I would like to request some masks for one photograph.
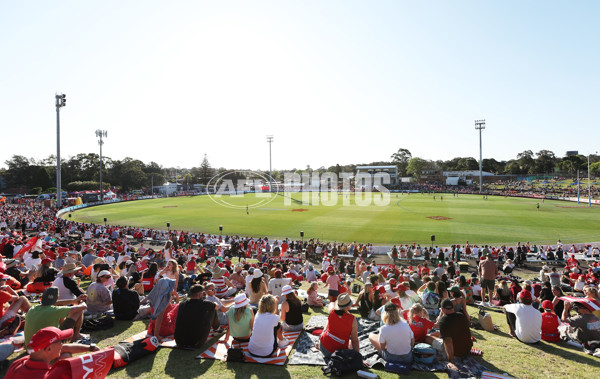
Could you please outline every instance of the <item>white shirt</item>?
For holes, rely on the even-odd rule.
[[[385,343],[386,347],[385,350],[389,353],[397,355],[407,355],[411,350],[411,340],[415,337],[408,323],[402,321],[392,325],[385,325],[381,327],[379,337],[379,343]]]
[[[273,351],[274,342],[274,332],[273,334],[274,327],[278,325],[280,318],[278,315],[270,313],[258,313],[255,318],[253,327],[253,331],[248,346],[249,351],[254,355],[265,356],[269,354]]]
[[[515,333],[519,340],[526,343],[534,343],[540,341],[541,337],[542,315],[540,312],[531,306],[520,303],[513,304],[509,304],[504,306],[507,312],[515,313],[516,317]]]

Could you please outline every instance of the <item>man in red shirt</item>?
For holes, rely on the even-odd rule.
[[[96,345],[72,344],[63,344],[64,341],[72,337],[73,333],[72,329],[61,330],[55,327],[47,327],[40,330],[34,334],[27,346],[27,350],[30,355],[24,357],[13,362],[7,372],[6,377],[16,379],[60,378],[71,375],[62,372],[60,365],[56,370],[52,370],[54,363],[60,358],[67,358],[74,354],[78,353],[99,351],[100,350]]]

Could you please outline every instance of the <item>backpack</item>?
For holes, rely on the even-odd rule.
[[[109,316],[104,316],[97,319],[93,319],[85,320],[82,325],[81,330],[86,332],[89,331],[96,331],[109,329],[114,326],[114,321],[113,317]]]
[[[427,309],[437,309],[439,305],[439,301],[440,301],[439,297],[436,293],[432,292],[428,292],[424,294],[422,298],[423,302],[423,306]]]
[[[323,373],[327,374],[331,373],[337,376],[341,376],[350,373],[354,373],[364,368],[363,359],[362,354],[354,350],[348,349],[341,349],[335,351],[331,356],[330,360],[326,366],[322,368]]]
[[[419,343],[413,347],[413,359],[415,363],[430,364],[434,361],[437,353],[435,349],[431,345],[424,343]]]

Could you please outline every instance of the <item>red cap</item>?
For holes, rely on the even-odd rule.
[[[526,290],[522,290],[519,294],[520,299],[532,299],[532,296],[530,291]]]
[[[389,282],[390,286],[395,286],[397,284],[397,280],[394,278],[390,279]]]
[[[407,291],[407,287],[403,284],[402,283],[400,284],[396,287],[394,289],[395,292],[400,291],[406,292]]]
[[[384,286],[382,285],[379,286],[375,289],[382,294],[384,294],[386,291]]]
[[[542,308],[546,310],[552,310],[554,309],[554,305],[553,305],[552,301],[548,300],[544,300],[542,303]]]
[[[329,266],[327,269],[327,272],[334,272],[334,268],[333,266]]]
[[[442,267],[442,264],[440,263],[438,263],[438,267]]]
[[[36,332],[32,337],[27,346],[27,350],[30,354],[36,352],[45,348],[53,343],[57,341],[64,340],[71,338],[73,334],[73,329],[61,330],[55,327],[46,327]]]
[[[391,302],[395,305],[400,308],[402,308],[401,303],[399,298],[395,298],[391,299]]]
[[[408,270],[411,271],[413,270],[413,266],[408,266]]]
[[[41,262],[41,264],[45,264],[53,262],[53,260],[49,258],[44,258]]]

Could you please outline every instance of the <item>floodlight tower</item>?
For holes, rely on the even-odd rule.
[[[273,135],[267,135],[267,141],[269,144],[269,192],[272,192],[272,172],[271,157],[272,159],[271,150],[271,145],[273,141]]]
[[[485,129],[485,120],[475,120],[475,129],[480,131],[479,132],[480,151],[479,168],[479,192],[482,193],[482,130]]]
[[[61,169],[60,146],[60,108],[66,106],[66,95],[58,93],[55,96],[56,103],[57,121],[57,161],[56,176],[57,198],[57,208],[60,209],[62,201],[61,197],[62,193],[61,188]]]
[[[100,153],[99,157],[100,161],[100,171],[99,175],[100,187],[100,202],[103,203],[103,196],[102,175],[102,147],[104,143],[103,138],[107,138],[107,131],[99,129],[95,131],[95,134],[98,139],[98,143],[100,148]]]

